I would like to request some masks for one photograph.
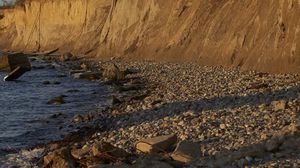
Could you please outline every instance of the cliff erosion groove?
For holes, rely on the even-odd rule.
[[[69,51],[79,54],[86,54],[99,57],[109,57],[113,56],[163,60],[195,62],[205,65],[239,66],[243,69],[249,69],[272,72],[289,72],[300,73],[300,0],[247,0],[243,1],[231,0],[120,0],[27,0],[11,9],[0,9],[0,50],[25,51],[30,52],[52,50],[58,48],[62,52]]]

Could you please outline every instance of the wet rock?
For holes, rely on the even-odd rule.
[[[145,153],[162,152],[166,151],[172,148],[177,142],[177,136],[175,135],[167,135],[163,136],[160,136],[152,138],[142,140],[136,143],[136,148],[137,150]]]
[[[97,80],[101,78],[102,77],[102,73],[98,72],[84,72],[82,73],[77,73],[73,74],[73,77],[77,79],[92,80]]]
[[[59,168],[76,168],[75,163],[70,153],[70,150],[67,148],[63,148],[59,149],[49,153],[43,158],[44,162],[44,167]]]
[[[281,101],[275,101],[271,102],[272,107],[274,111],[277,111],[286,109],[287,101],[283,100],[279,100]]]
[[[78,114],[74,116],[72,120],[74,123],[79,123],[84,121],[84,117],[82,115]]]
[[[83,159],[87,157],[89,157],[89,155],[91,151],[91,147],[90,147],[86,145],[81,148],[79,149],[73,149],[71,150],[71,154],[74,158],[79,160]]]
[[[65,104],[66,103],[63,97],[65,96],[59,96],[57,97],[56,97],[47,102],[47,104],[52,105],[58,105]]]
[[[45,85],[49,85],[50,83],[50,81],[43,81],[42,83]]]
[[[126,79],[125,78],[125,72],[120,70],[119,67],[118,68],[115,64],[111,63],[105,67],[103,72],[103,76],[105,79],[117,81]]]
[[[185,163],[188,163],[200,157],[201,152],[200,150],[200,146],[199,144],[187,141],[181,141],[177,146],[175,150],[172,154],[171,156],[174,160]]]

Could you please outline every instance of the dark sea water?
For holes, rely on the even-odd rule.
[[[51,67],[50,64],[41,60],[37,60],[31,63],[35,67],[43,67],[43,69],[35,68],[31,71],[26,73],[16,81],[10,82],[4,82],[3,79],[6,73],[4,72],[0,72],[0,156],[7,148],[11,149],[15,149],[27,147],[37,144],[59,139],[69,132],[73,130],[76,125],[73,127],[70,126],[72,118],[75,114],[82,114],[99,109],[108,103],[109,89],[100,83],[74,79],[68,76],[63,76],[64,72],[58,68]],[[50,99],[64,94],[65,98],[66,104],[58,105],[48,105],[47,103]],[[49,81],[52,83],[56,81],[60,82],[62,84],[51,84],[47,85],[43,84],[43,81]],[[56,114],[62,114],[55,117],[52,116]]]

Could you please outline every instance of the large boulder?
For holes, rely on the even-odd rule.
[[[72,156],[71,157],[70,149],[65,147],[60,149],[59,149],[49,153],[43,158],[44,162],[44,167],[51,168],[75,168],[76,166]]]
[[[125,72],[120,70],[118,66],[117,66],[113,63],[112,63],[108,64],[108,65],[104,67],[103,76],[105,78],[109,80],[119,81],[120,80],[124,80],[125,78]]]
[[[139,151],[146,153],[162,152],[166,151],[171,148],[171,147],[177,143],[177,136],[175,135],[167,135],[163,136],[160,136],[152,138],[146,139],[144,139],[136,143],[136,149]]]

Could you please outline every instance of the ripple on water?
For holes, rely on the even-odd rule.
[[[32,62],[33,66],[41,66],[46,68],[40,69],[35,69],[23,75],[18,81],[10,82],[5,82],[2,80],[6,73],[0,72],[0,124],[0,149],[10,147],[14,148],[27,147],[38,143],[42,143],[60,138],[65,134],[69,132],[71,128],[60,129],[59,127],[63,125],[67,125],[75,113],[83,113],[92,110],[99,106],[107,104],[107,96],[110,94],[107,87],[94,82],[78,80],[67,77],[62,77],[58,75],[62,72],[56,69],[47,68],[48,63],[39,60]],[[61,95],[67,96],[64,98],[67,103],[62,105],[47,105],[47,102],[52,98]],[[51,82],[58,81],[62,84],[56,85],[52,84],[46,85],[42,83],[47,80]],[[54,119],[49,116],[58,113],[63,114]],[[79,92],[67,92],[74,89],[79,90]]]

